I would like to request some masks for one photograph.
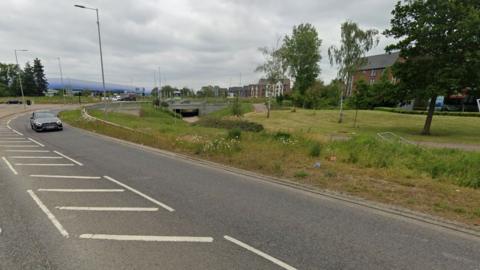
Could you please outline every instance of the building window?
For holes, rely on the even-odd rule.
[[[372,70],[371,71],[370,76],[373,77],[377,76],[376,75],[376,70],[374,69]]]
[[[373,79],[371,78],[369,82],[370,85],[373,85],[375,83],[375,79]]]

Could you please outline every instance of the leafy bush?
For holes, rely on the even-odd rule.
[[[238,128],[232,128],[234,129],[230,129],[228,132],[227,138],[230,139],[234,139],[239,140],[241,138],[241,134],[242,130]]]
[[[279,140],[285,139],[283,140],[288,139],[292,138],[291,137],[291,134],[285,132],[279,131],[277,132],[272,136],[276,139]]]
[[[312,157],[316,157],[320,156],[321,151],[321,147],[320,143],[316,142],[310,147],[309,154]]]
[[[197,122],[198,125],[206,127],[219,128],[230,129],[237,128],[243,131],[258,132],[264,130],[264,127],[260,124],[243,120],[237,120],[223,119],[211,117],[205,117],[207,118],[203,118]]]
[[[294,176],[298,178],[304,178],[308,176],[308,175],[309,174],[304,171],[299,171],[295,173]]]

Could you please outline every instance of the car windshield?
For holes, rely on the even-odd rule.
[[[35,118],[51,118],[55,117],[55,115],[51,113],[45,112],[39,112],[41,113],[36,113],[35,116]]]

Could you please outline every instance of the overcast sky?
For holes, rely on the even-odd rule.
[[[169,1],[149,0],[0,0],[0,62],[15,62],[13,49],[29,49],[19,55],[19,61],[23,63],[36,57],[41,58],[45,65],[47,77],[59,77],[57,58],[61,56],[65,77],[88,80],[101,81],[95,11],[72,7],[77,4],[99,8],[102,37],[106,81],[111,83],[132,84],[151,88],[154,83],[154,72],[160,65],[163,83],[180,87],[187,86],[197,89],[203,85],[218,85],[226,87],[240,84],[240,74],[242,84],[255,83],[262,75],[253,71],[263,58],[256,48],[264,46],[273,46],[277,39],[291,33],[292,26],[307,22],[315,25],[322,41],[321,79],[329,81],[336,76],[336,70],[329,65],[327,50],[330,45],[338,45],[340,34],[340,24],[348,19],[355,21],[363,28],[375,28],[381,31],[388,27],[395,0],[364,0],[360,1],[342,0],[182,0]],[[368,54],[383,53],[385,45],[392,41],[382,36],[379,46]]]

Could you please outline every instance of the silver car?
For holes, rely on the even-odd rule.
[[[44,111],[36,111],[38,112],[33,112],[30,118],[30,124],[32,129],[38,132],[38,131],[55,130],[63,130],[63,125],[60,119],[54,114],[50,112]]]

